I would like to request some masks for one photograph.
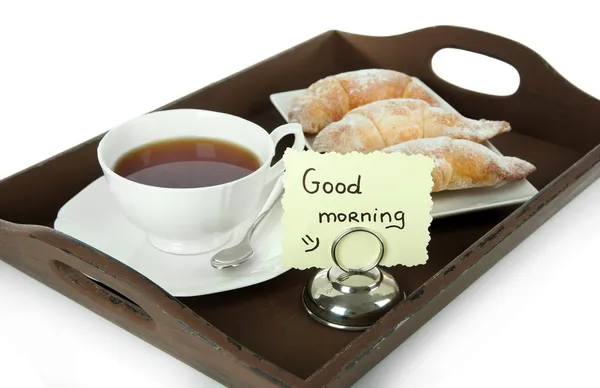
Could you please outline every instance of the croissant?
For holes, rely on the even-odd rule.
[[[433,158],[435,163],[432,173],[433,185],[432,192],[447,190],[457,190],[477,187],[494,186],[503,182],[521,180],[536,171],[536,167],[530,163],[515,157],[503,156],[498,154],[481,144],[461,139],[452,139],[448,137],[433,138],[413,140],[385,148],[382,152],[390,153],[397,152],[408,155],[419,154]]]
[[[479,142],[487,140],[501,133],[511,130],[510,124],[504,121],[473,120],[456,113],[437,107],[432,107],[425,101],[401,98],[377,101],[357,108],[349,112],[339,121],[330,124],[317,135],[312,146],[316,152],[332,152],[345,153],[354,151],[361,152],[373,152],[403,142],[420,138],[430,138],[442,136]]]
[[[424,100],[433,106],[440,106],[441,100],[420,85],[415,78],[397,71],[382,69],[365,69],[342,73],[324,78],[310,85],[306,91],[295,98],[287,120],[291,122],[299,123],[306,134],[317,134],[330,123],[340,120],[346,113],[355,108],[375,101],[394,98],[412,98]]]

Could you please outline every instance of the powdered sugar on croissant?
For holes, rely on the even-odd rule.
[[[441,100],[420,85],[415,78],[397,71],[382,69],[364,69],[362,70],[352,71],[326,77],[310,85],[304,93],[295,98],[293,107],[288,117],[289,121],[301,124],[305,133],[314,134],[319,132],[329,124],[339,120],[350,110],[375,101],[394,98],[412,98],[426,101],[433,106],[440,106]]]
[[[501,133],[511,130],[510,124],[504,121],[475,120],[467,118],[457,113],[437,107],[433,107],[424,101],[415,99],[398,98],[373,102],[354,109],[347,113],[341,120],[331,123],[316,136],[313,145],[314,150],[320,152],[331,152],[346,153],[354,151],[361,152],[370,152],[380,150],[386,147],[407,141],[422,138],[430,138],[442,136],[479,142],[487,140]]]
[[[414,155],[419,154],[433,158],[435,163],[432,173],[433,183],[433,192],[448,190],[457,190],[478,187],[494,186],[503,182],[521,180],[536,171],[536,167],[530,163],[519,158],[500,155],[481,144],[465,140],[446,137],[433,138],[413,140],[385,148],[382,152],[392,153],[397,152],[408,155]]]

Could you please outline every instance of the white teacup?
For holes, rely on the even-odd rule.
[[[300,124],[288,124],[280,126],[269,134],[261,127],[240,117],[206,110],[182,109],[152,112],[136,118],[110,130],[99,143],[97,156],[110,190],[122,212],[128,220],[146,233],[151,244],[162,251],[177,254],[194,254],[211,251],[224,245],[230,238],[234,228],[250,216],[255,215],[261,206],[259,202],[266,184],[280,175],[284,168],[282,159],[271,167],[276,145],[287,134],[294,134],[293,149],[303,150],[306,143]],[[149,143],[192,136],[224,140],[246,148],[254,153],[260,160],[260,167],[255,171],[239,179],[224,184],[195,188],[168,188],[151,186],[138,183],[116,174],[113,169],[121,157],[132,150]]]

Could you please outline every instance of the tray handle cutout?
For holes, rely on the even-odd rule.
[[[502,62],[513,67],[519,78],[519,84],[515,91],[508,98],[523,91],[543,93],[550,92],[557,86],[572,86],[561,76],[536,52],[522,44],[507,38],[487,32],[463,27],[451,26],[439,26],[416,31],[405,35],[408,39],[412,35],[421,35],[418,40],[422,46],[421,54],[424,55],[425,66],[429,71],[431,76],[441,81],[456,87],[453,83],[446,80],[438,75],[434,70],[432,64],[434,57],[445,49],[456,49],[485,56]]]
[[[115,290],[108,288],[104,285],[91,277],[58,260],[54,260],[51,266],[55,273],[67,284],[80,294],[89,297],[96,305],[103,306],[117,314],[124,314],[137,322],[137,324],[149,328],[155,327],[155,323],[152,317],[142,308],[136,303]]]
[[[520,82],[519,72],[512,65],[484,55],[461,49],[451,48],[443,48],[434,54],[431,61],[432,71],[440,78],[458,87],[484,94],[499,96],[509,96],[515,93],[518,89]]]
[[[0,219],[0,255],[7,262],[56,289],[94,311],[110,311],[111,317],[123,324],[132,324],[145,330],[156,330],[158,325],[165,324],[166,311],[181,310],[181,304],[150,280],[132,269],[90,246],[57,231],[43,226],[15,224]]]

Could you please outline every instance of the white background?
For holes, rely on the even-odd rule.
[[[282,1],[276,2],[254,1],[34,1],[0,1],[0,179],[100,133],[125,120],[149,111],[331,28],[372,35],[389,35],[440,24],[455,24],[493,32],[518,41],[537,51],[560,73],[582,90],[600,98],[599,62],[595,49],[600,32],[597,14],[581,1],[531,3],[527,2],[405,1]],[[513,387],[546,386],[598,387],[597,363],[600,346],[597,275],[600,269],[600,180],[517,248],[361,380],[358,387]],[[31,279],[0,261],[0,387],[208,387],[219,386],[203,375]],[[503,91],[509,81],[458,62],[441,61],[441,71],[455,74],[457,81],[486,90]]]

